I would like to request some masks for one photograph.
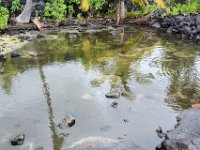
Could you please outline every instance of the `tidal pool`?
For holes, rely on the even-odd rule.
[[[17,58],[11,58],[9,54],[6,55],[7,61],[0,64],[0,69],[4,69],[0,75],[0,149],[7,150],[13,149],[20,150],[34,149],[42,146],[46,150],[59,150],[64,149],[71,143],[85,137],[96,136],[107,137],[117,139],[131,140],[149,150],[153,150],[162,141],[157,136],[155,130],[158,126],[162,126],[164,131],[168,130],[173,128],[176,122],[175,118],[179,112],[190,107],[200,96],[200,69],[199,65],[200,61],[200,46],[187,42],[161,36],[148,29],[135,27],[98,32],[86,33],[71,33],[61,32],[57,34],[51,35],[47,38],[30,42],[18,50],[25,55]],[[70,128],[61,130],[56,125],[68,114],[73,115],[76,119],[76,125]],[[20,133],[24,133],[26,136],[25,143],[21,146],[12,147],[8,139]],[[110,91],[120,91],[122,94],[119,99],[109,99],[104,96]],[[36,58],[27,55],[30,51],[39,54]],[[117,108],[110,107],[114,100],[119,104]],[[66,137],[59,136],[60,133],[70,134]]]

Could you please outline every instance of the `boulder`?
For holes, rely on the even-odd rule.
[[[62,119],[62,120],[58,125],[59,128],[62,129],[69,127],[71,127],[75,125],[75,117],[74,117],[71,115],[66,115],[66,117]]]
[[[120,97],[120,93],[115,91],[114,92],[110,92],[106,94],[105,93],[106,98],[119,98]]]
[[[167,150],[172,150],[176,149],[185,150],[198,150],[200,147],[200,110],[198,109],[188,109],[190,110],[183,111],[177,118],[177,123],[174,129],[167,131],[165,138],[161,144],[161,146],[160,150],[166,149]]]
[[[86,150],[90,149],[97,150],[144,150],[144,148],[136,144],[132,141],[119,140],[103,137],[88,137],[81,139],[78,141],[73,143],[68,147],[63,149],[66,150]]]
[[[24,142],[25,138],[25,134],[20,134],[15,137],[11,139],[10,140],[11,145],[15,146],[18,145],[22,145]]]

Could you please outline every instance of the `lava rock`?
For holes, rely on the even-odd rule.
[[[28,55],[32,56],[33,57],[38,57],[38,53],[34,51],[30,51],[29,53],[28,51]]]
[[[30,41],[30,36],[24,35],[20,35],[18,38],[21,42],[26,41]]]
[[[166,134],[165,134],[160,126],[159,125],[158,129],[156,129],[157,134],[159,138],[164,138]]]
[[[200,34],[200,15],[198,14],[193,15],[189,14],[187,14],[175,16],[168,15],[164,18],[161,17],[162,11],[155,11],[154,16],[154,20],[151,21],[150,26],[151,26],[158,29],[162,27],[162,31],[166,31],[168,33],[173,33],[176,35],[178,35],[184,39],[189,39],[193,40],[198,43],[200,40],[198,40],[198,38]]]
[[[167,131],[166,135],[167,135],[161,144],[162,146],[161,150],[165,149],[166,150],[172,150],[177,149],[184,150],[188,149],[189,150],[198,150],[199,147],[200,149],[200,111],[197,109],[188,109],[190,110],[183,111],[178,117],[176,128],[173,129],[169,131]]]
[[[118,107],[118,103],[114,101],[114,103],[113,101],[111,105],[113,108],[117,108]]]
[[[2,55],[0,55],[0,62],[5,62],[7,59]]]
[[[15,137],[11,139],[10,140],[11,145],[15,146],[18,145],[22,145],[24,142],[25,138],[25,134],[20,134]]]
[[[75,117],[74,117],[71,115],[67,115],[66,117],[62,119],[62,120],[58,125],[59,128],[62,129],[69,127],[71,127],[75,125]]]
[[[22,54],[17,50],[14,51],[10,53],[12,54],[10,54],[12,58],[14,58],[22,56]]]
[[[184,21],[185,17],[181,15],[177,15],[179,16],[175,16],[175,20],[177,24],[179,24]]]
[[[151,26],[154,28],[160,28],[161,26],[159,22],[154,22]]]
[[[110,92],[106,94],[105,93],[106,98],[119,98],[120,97],[120,93],[118,92]]]
[[[39,33],[36,35],[36,39],[39,39],[44,38],[44,34]]]
[[[200,16],[199,14],[196,18],[196,25],[200,25]]]
[[[165,28],[170,27],[171,23],[171,19],[167,17],[165,18],[164,18],[162,22],[160,24],[162,28]]]

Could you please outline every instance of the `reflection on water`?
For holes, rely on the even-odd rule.
[[[121,28],[111,31],[105,31],[91,34],[81,33],[62,33],[58,34],[57,38],[49,38],[31,42],[26,45],[20,50],[25,56],[18,58],[12,58],[7,54],[7,61],[0,64],[0,70],[2,70],[0,76],[0,136],[0,144],[2,148],[9,149],[10,147],[6,140],[15,133],[22,132],[27,135],[28,140],[22,149],[34,149],[35,147],[42,146],[46,149],[60,150],[72,142],[83,137],[90,136],[107,136],[115,138],[123,138],[128,140],[132,140],[148,149],[153,149],[161,141],[156,136],[155,129],[160,125],[167,129],[173,128],[175,121],[175,117],[178,111],[189,108],[200,95],[199,86],[199,46],[195,45],[189,45],[180,41],[167,39],[159,37],[154,33],[148,29]],[[59,131],[56,125],[68,113],[72,114],[76,116],[77,122],[75,126],[66,130],[70,134],[69,138],[59,137],[58,133],[66,131]],[[118,91],[122,93],[121,98],[117,100],[120,108],[114,109],[110,106],[113,101],[105,98],[105,94],[110,91]],[[28,55],[30,51],[38,53],[38,57],[32,57]],[[105,132],[101,130],[105,126],[110,126],[109,131]],[[128,119],[129,123],[124,123],[122,119]]]

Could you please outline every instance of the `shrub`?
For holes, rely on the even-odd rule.
[[[50,3],[46,3],[44,12],[44,16],[47,18],[57,19],[55,20],[60,21],[64,19],[66,15],[66,5],[64,4],[64,0],[52,0],[52,2]]]
[[[0,6],[0,30],[4,30],[6,28],[9,16],[9,13],[7,8]]]
[[[17,14],[15,13],[19,14],[22,10],[23,8],[20,2],[20,0],[13,0],[12,3],[11,9],[12,13],[14,13]]]

